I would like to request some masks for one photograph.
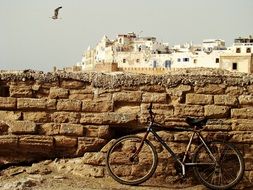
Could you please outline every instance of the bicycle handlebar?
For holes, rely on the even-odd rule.
[[[152,112],[152,103],[153,105],[152,101],[147,109],[148,110],[150,111],[148,112]]]
[[[155,114],[154,113],[152,110],[152,103],[153,105],[152,101],[147,109],[149,111],[151,122],[154,122],[154,118]]]

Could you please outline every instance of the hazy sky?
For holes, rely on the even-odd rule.
[[[143,36],[152,36],[157,37],[158,41],[167,42],[171,45],[177,44],[181,44],[186,42],[201,43],[203,39],[217,38],[225,40],[227,46],[232,45],[233,39],[242,36],[246,36],[253,35],[253,0],[128,0],[126,1],[120,0],[38,0],[0,0],[0,69],[16,70],[31,69],[43,71],[52,71],[53,67],[61,68],[74,65],[81,60],[82,55],[89,45],[93,48],[105,34],[111,39],[113,39],[120,33],[134,32]],[[49,19],[53,14],[53,10],[59,6],[63,6],[59,14],[62,19],[56,20]]]

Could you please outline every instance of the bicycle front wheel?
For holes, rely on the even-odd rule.
[[[136,152],[140,146],[142,138],[133,135],[129,135],[118,139],[110,148],[107,153],[106,160],[106,164],[107,170],[109,174],[113,179],[122,184],[133,185],[137,185],[144,182],[150,178],[156,170],[158,159],[157,153],[154,147],[149,140],[145,140],[143,145],[138,155]]]
[[[242,179],[244,172],[244,160],[240,152],[230,143],[224,142],[215,141],[208,144],[208,149],[209,147],[210,153],[207,149],[203,144],[198,147],[193,157],[193,163],[198,163],[194,168],[194,172],[196,176],[199,180],[201,182],[206,186],[212,189],[229,189],[235,186]]]

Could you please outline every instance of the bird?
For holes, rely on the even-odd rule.
[[[63,7],[61,6],[59,7],[54,10],[54,15],[50,18],[54,19],[58,19],[59,18],[58,15],[59,10]]]

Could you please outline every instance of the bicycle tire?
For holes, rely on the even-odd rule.
[[[108,151],[106,157],[106,167],[109,174],[113,179],[122,184],[131,185],[137,185],[144,182],[150,178],[154,173],[157,167],[158,160],[158,156],[154,146],[149,140],[145,140],[142,148],[137,157],[132,160],[131,161],[131,157],[135,152],[139,146],[142,138],[134,135],[131,135],[122,137],[115,141]]]
[[[215,163],[211,157],[205,146],[202,144],[197,148],[193,156],[192,163],[199,163],[203,162],[208,163],[209,161],[209,165],[207,164],[195,166],[193,167],[194,173],[197,179],[203,184],[207,187],[213,189],[229,189],[233,187],[238,184],[244,175],[245,165],[243,157],[239,150],[233,145],[227,142],[216,141],[208,143],[208,146],[212,153],[215,158],[218,162]]]

